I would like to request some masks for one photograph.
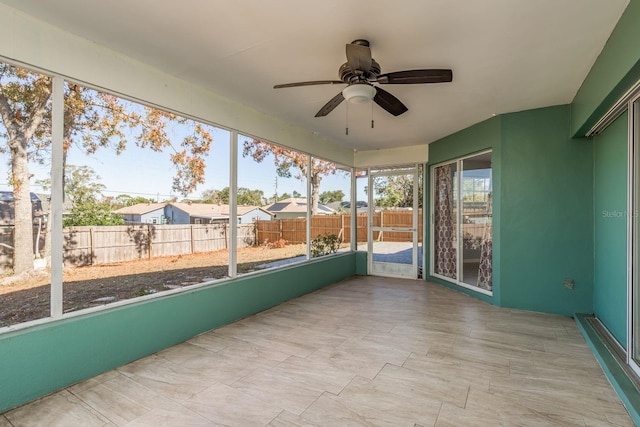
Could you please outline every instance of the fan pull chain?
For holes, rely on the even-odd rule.
[[[346,105],[346,135],[349,135],[349,129],[348,125],[349,121],[349,102],[347,102]]]
[[[374,112],[374,104],[375,103],[371,102],[371,127],[373,130],[374,126],[374,120],[373,116]]]

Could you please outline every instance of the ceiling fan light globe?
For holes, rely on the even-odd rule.
[[[354,84],[347,87],[342,91],[342,94],[347,101],[356,104],[361,104],[370,102],[374,98],[376,94],[376,89],[371,85],[364,83],[360,84]]]

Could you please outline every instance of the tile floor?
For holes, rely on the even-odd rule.
[[[221,328],[0,415],[0,426],[158,426],[162,425],[295,426],[384,425],[393,426],[631,426],[632,421],[603,374],[572,319],[498,308],[431,283],[373,277],[356,277]]]

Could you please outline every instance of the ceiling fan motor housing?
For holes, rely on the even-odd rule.
[[[343,82],[348,83],[353,83],[371,81],[375,81],[377,77],[381,71],[380,65],[373,59],[371,59],[371,67],[369,71],[365,72],[361,70],[352,71],[348,64],[349,63],[344,63],[339,70],[339,77]]]

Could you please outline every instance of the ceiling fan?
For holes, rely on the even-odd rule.
[[[392,94],[372,84],[414,84],[452,82],[452,69],[427,69],[407,70],[381,74],[380,65],[372,58],[369,41],[362,39],[358,39],[346,45],[346,53],[347,61],[339,69],[339,80],[325,80],[291,83],[275,85],[273,89],[328,84],[345,84],[349,85],[323,106],[314,117],[324,117],[337,107],[343,100],[354,103],[364,103],[372,100],[386,111],[395,116],[398,116],[409,110],[402,102]]]

